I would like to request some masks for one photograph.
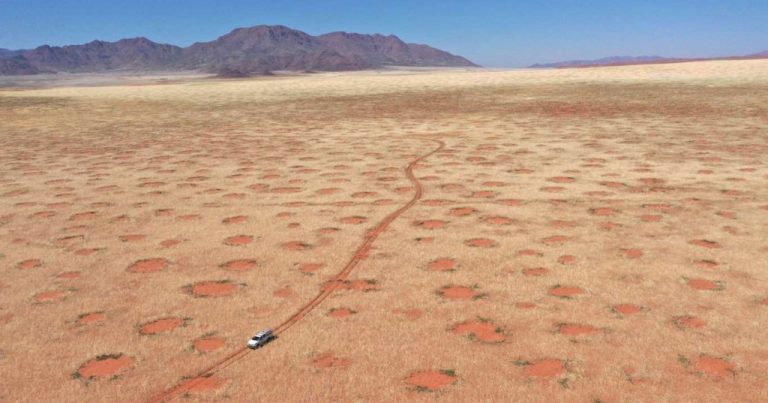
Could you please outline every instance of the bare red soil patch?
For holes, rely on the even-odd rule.
[[[231,246],[244,246],[249,244],[253,242],[254,237],[249,235],[237,235],[228,237],[224,240],[224,244]]]
[[[231,295],[238,289],[239,285],[225,281],[205,281],[196,283],[189,287],[189,292],[196,297],[222,297]]]
[[[735,369],[735,365],[724,359],[704,354],[702,354],[692,361],[692,369],[696,372],[718,379],[722,379],[735,376],[736,374]]]
[[[69,272],[63,272],[57,275],[58,278],[69,279],[76,279],[81,277],[81,273],[77,271],[71,271]]]
[[[37,268],[42,266],[42,261],[38,259],[29,259],[20,262],[16,264],[17,269],[26,270]]]
[[[694,263],[698,268],[713,270],[718,268],[719,267],[719,263],[715,261],[703,259],[704,260],[698,260],[694,261]]]
[[[300,251],[307,250],[312,248],[312,245],[299,241],[291,241],[281,244],[281,248],[285,250],[292,251]]]
[[[310,274],[315,272],[321,269],[325,266],[323,263],[303,263],[299,265],[299,271],[306,274]]]
[[[730,219],[735,219],[736,217],[736,213],[732,211],[718,211],[716,214],[719,216]]]
[[[706,326],[706,321],[698,317],[689,315],[685,315],[681,316],[673,317],[672,321],[677,327],[682,329],[687,328],[695,329],[702,328]]]
[[[343,189],[337,188],[324,188],[316,191],[317,194],[322,195],[329,195],[337,193],[341,191]]]
[[[490,239],[484,238],[475,238],[464,241],[464,244],[470,247],[485,248],[490,248],[498,246],[498,243]]]
[[[475,292],[473,288],[462,286],[445,286],[438,291],[439,295],[445,298],[453,300],[469,300],[481,296],[481,294]]]
[[[88,313],[82,314],[78,316],[77,323],[81,325],[85,325],[102,322],[107,318],[104,312],[92,312]]]
[[[567,371],[566,364],[563,360],[555,359],[541,359],[524,363],[523,374],[528,377],[544,379],[549,378],[557,378],[565,375]]]
[[[601,216],[611,216],[616,214],[618,212],[615,209],[606,207],[599,207],[597,208],[593,208],[589,210],[590,213],[594,215]]]
[[[33,298],[36,302],[40,303],[51,302],[63,299],[69,294],[64,291],[53,290],[55,291],[48,291],[39,293],[34,295]]]
[[[522,271],[523,275],[531,277],[536,277],[545,275],[548,271],[549,270],[543,267],[531,267],[529,268],[524,268]]]
[[[195,350],[201,353],[207,353],[215,351],[220,349],[224,347],[226,343],[226,339],[219,337],[205,337],[197,339],[193,342],[193,346]]]
[[[81,365],[77,372],[78,376],[90,380],[107,378],[111,378],[119,375],[129,369],[133,364],[133,359],[122,354],[109,354],[105,355],[101,355]]]
[[[146,273],[157,272],[163,270],[168,267],[170,263],[167,259],[161,258],[150,258],[137,261],[130,265],[126,270],[133,273]]]
[[[330,289],[335,288],[335,290],[353,290],[366,292],[375,290],[378,288],[374,280],[365,280],[360,279],[356,280],[334,281],[327,282],[322,288],[324,291]]]
[[[90,220],[94,219],[98,217],[98,213],[94,211],[90,211],[92,212],[87,212],[79,213],[72,215],[69,219],[74,221],[85,220]]]
[[[693,240],[689,242],[690,244],[701,247],[709,249],[716,249],[721,248],[721,245],[717,242],[709,240],[703,239],[699,239],[697,240]]]
[[[227,384],[227,380],[216,375],[210,375],[208,376],[200,376],[187,381],[181,386],[187,393],[199,393],[218,390]]]
[[[555,235],[547,237],[541,239],[541,242],[545,244],[546,245],[556,245],[564,243],[569,240],[569,237],[562,235]]]
[[[326,352],[315,357],[310,360],[311,364],[317,368],[325,369],[330,368],[346,368],[351,364],[351,360],[347,358],[336,357],[333,352]]]
[[[548,223],[549,226],[556,228],[569,228],[574,227],[578,225],[577,221],[570,220],[572,221],[564,220],[553,220]]]
[[[446,371],[429,370],[412,373],[406,380],[406,383],[420,390],[433,391],[444,388],[456,382],[456,377],[454,371]]]
[[[537,250],[531,249],[523,249],[516,252],[517,257],[518,256],[530,256],[541,257],[545,254]]]
[[[247,271],[255,269],[258,267],[258,262],[254,259],[237,259],[223,263],[220,267],[226,270],[231,271]]]
[[[84,249],[79,249],[74,252],[75,255],[80,256],[89,256],[102,250],[101,248],[82,248]]]
[[[420,309],[416,308],[413,308],[404,310],[398,309],[396,309],[391,312],[405,315],[405,318],[409,320],[415,320],[421,318],[424,314],[424,312]]]
[[[505,337],[500,328],[492,322],[484,320],[473,320],[454,325],[453,330],[452,328],[453,333],[460,335],[466,335],[473,339],[488,343],[497,343],[505,341]]]
[[[182,243],[182,240],[176,239],[168,239],[160,242],[160,246],[164,248],[169,248],[173,247]]]
[[[131,242],[138,241],[142,240],[146,238],[146,235],[142,234],[126,234],[128,235],[123,235],[118,238],[123,242]]]
[[[630,249],[621,249],[621,250],[625,257],[632,259],[634,259],[639,258],[643,256],[643,251],[638,249],[628,248]]]
[[[273,294],[274,296],[282,298],[288,298],[292,297],[296,294],[295,293],[290,286],[285,286],[274,291]]]
[[[56,215],[56,211],[40,211],[29,216],[29,218],[50,218]]]
[[[600,332],[600,329],[594,327],[590,325],[581,324],[573,323],[562,323],[557,325],[557,329],[558,333],[569,336],[573,336],[590,335],[595,334]]]
[[[455,259],[451,258],[439,258],[432,261],[427,264],[427,270],[432,271],[452,271],[457,267],[457,263]]]
[[[642,307],[632,304],[618,304],[613,306],[613,310],[619,314],[627,316],[636,314],[642,311]]]
[[[547,178],[547,181],[555,183],[572,183],[576,181],[576,179],[572,177],[558,176],[557,177],[553,177]]]
[[[478,198],[491,198],[495,197],[498,193],[494,191],[475,191],[471,193],[469,197]]]
[[[563,255],[558,258],[558,261],[560,264],[567,265],[575,264],[577,262],[577,258],[575,256],[569,255]]]
[[[489,224],[494,225],[509,225],[515,222],[514,221],[514,220],[508,217],[502,216],[489,216],[491,217],[487,217],[483,218],[483,221]]]
[[[455,207],[457,208],[452,208],[449,213],[449,215],[454,216],[465,216],[470,215],[477,212],[477,210],[471,207]]]
[[[361,224],[367,221],[367,217],[357,216],[351,216],[349,217],[345,217],[340,219],[341,222],[345,224]]]
[[[227,224],[237,224],[246,222],[248,218],[249,217],[240,215],[241,216],[236,216],[228,217],[222,220],[222,223]]]
[[[139,330],[140,334],[145,335],[153,335],[161,333],[168,332],[177,328],[183,325],[185,321],[181,318],[175,317],[166,318],[160,319],[143,324],[139,325]]]
[[[692,279],[688,279],[687,284],[692,288],[697,290],[714,291],[718,291],[724,289],[724,286],[719,281],[715,281],[697,278]]]
[[[570,298],[574,297],[583,293],[583,290],[581,288],[574,286],[561,286],[560,285],[550,288],[549,293],[550,295],[562,298]]]

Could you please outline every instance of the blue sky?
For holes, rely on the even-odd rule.
[[[211,40],[237,27],[265,24],[283,24],[314,35],[339,30],[352,32],[394,34],[409,42],[424,43],[459,54],[485,66],[514,67],[540,62],[619,55],[652,55],[688,57],[750,54],[768,49],[768,0],[518,0],[380,0],[376,1],[350,0],[205,0],[0,0],[0,48],[31,48],[43,44],[59,45],[84,43],[94,39],[115,40],[126,37],[145,36],[155,41],[185,46],[197,41]]]

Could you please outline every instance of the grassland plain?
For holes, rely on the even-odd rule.
[[[455,71],[324,74],[228,81],[201,80],[168,84],[0,90],[0,401],[149,400],[239,350],[256,329],[281,324],[330,286],[334,291],[265,349],[244,354],[169,397],[186,401],[434,400],[451,401],[765,401],[768,397],[768,123],[768,61],[723,61],[676,64],[542,71]],[[398,212],[342,282],[332,282],[378,225],[394,212]]]

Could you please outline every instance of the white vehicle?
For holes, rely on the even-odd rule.
[[[275,338],[274,334],[272,329],[266,329],[259,332],[248,341],[247,346],[252,349],[256,349],[263,346]]]

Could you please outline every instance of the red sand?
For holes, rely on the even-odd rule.
[[[636,305],[632,304],[618,304],[613,307],[614,310],[619,313],[623,315],[633,315],[642,311],[642,308]]]
[[[447,286],[440,289],[440,294],[445,298],[453,300],[470,300],[478,295],[472,288],[461,286]]]
[[[565,335],[572,336],[589,335],[594,334],[599,332],[600,330],[590,325],[579,324],[571,323],[564,323],[558,325],[558,332]]]
[[[247,271],[255,269],[258,267],[258,262],[254,259],[239,259],[235,260],[229,261],[221,265],[222,268],[229,271],[233,271],[237,272],[242,271]]]
[[[557,286],[549,289],[549,294],[555,296],[563,298],[569,298],[583,293],[583,290],[581,288],[573,286]]]
[[[77,322],[78,324],[83,325],[101,322],[106,319],[106,315],[102,312],[94,312],[90,313],[84,314],[78,317]]]
[[[198,339],[193,342],[193,346],[198,352],[202,353],[206,353],[218,350],[225,346],[225,339],[218,337],[207,337]]]
[[[490,248],[495,247],[498,245],[495,241],[485,238],[474,238],[464,241],[465,245],[472,247],[483,248]]]
[[[351,360],[347,358],[342,358],[336,357],[333,352],[326,352],[315,357],[311,360],[311,364],[316,367],[321,369],[332,368],[346,368],[351,364]]]
[[[238,289],[238,285],[223,281],[206,281],[197,283],[191,286],[191,292],[196,297],[219,297],[228,296],[234,293]]]
[[[133,359],[127,356],[120,354],[107,356],[98,357],[91,360],[82,365],[77,371],[80,376],[86,379],[97,379],[108,378],[119,375],[124,372],[133,365]]]
[[[564,361],[556,359],[540,359],[529,363],[524,367],[523,372],[525,376],[536,378],[554,378],[562,376],[566,373],[566,367]]]
[[[505,336],[499,332],[498,326],[491,322],[477,321],[469,321],[458,324],[453,327],[453,333],[461,335],[470,335],[483,342],[494,343],[502,342],[505,340]]]
[[[157,320],[141,325],[139,329],[140,333],[144,335],[152,335],[156,334],[170,331],[177,328],[183,324],[185,320],[175,317],[170,318],[166,318]]]
[[[427,268],[430,271],[448,271],[456,269],[457,264],[456,260],[451,258],[438,258],[428,263]]]
[[[146,273],[157,272],[163,270],[168,267],[170,262],[163,258],[150,258],[137,261],[130,265],[126,270],[133,273]]]
[[[432,391],[444,388],[456,382],[456,377],[445,373],[446,372],[440,371],[429,370],[427,371],[422,371],[411,374],[406,380],[406,383],[412,386]]]
[[[703,354],[693,361],[693,370],[697,372],[705,374],[714,378],[720,379],[735,376],[735,365],[723,359]]]

